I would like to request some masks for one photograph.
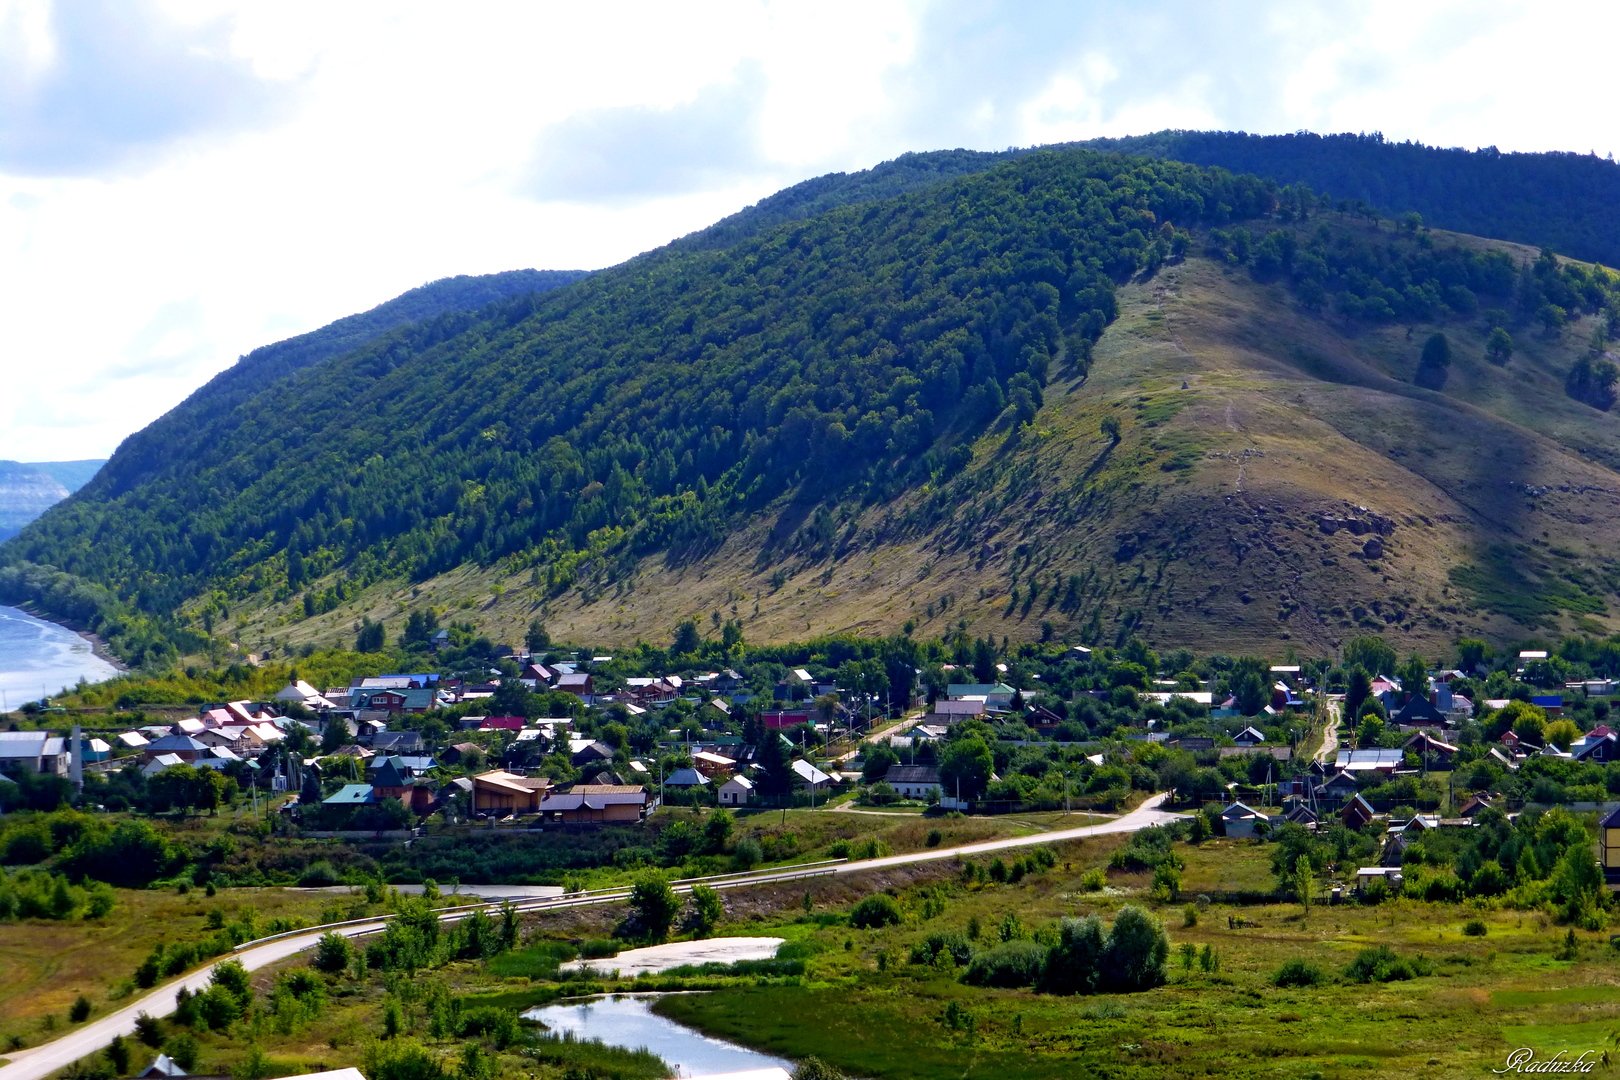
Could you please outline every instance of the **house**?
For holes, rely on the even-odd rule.
[[[582,768],[598,762],[607,762],[613,759],[613,748],[599,741],[581,738],[570,738],[569,743],[570,763],[577,768]]]
[[[115,740],[119,745],[119,749],[138,750],[144,748],[150,740],[145,735],[138,731],[129,731],[115,735]]]
[[[1335,760],[1335,769],[1357,774],[1370,773],[1392,774],[1403,764],[1404,751],[1398,748],[1372,748],[1353,750],[1339,750]]]
[[[1299,825],[1308,829],[1314,830],[1319,823],[1319,815],[1302,801],[1296,801],[1284,816],[1287,822]]]
[[[66,776],[70,762],[67,739],[48,732],[0,732],[0,772],[36,772],[42,776]]]
[[[149,742],[143,749],[143,755],[148,761],[160,755],[171,754],[178,756],[182,761],[193,762],[208,752],[208,744],[190,736],[174,734]]]
[[[1620,760],[1620,737],[1605,728],[1603,734],[1598,735],[1596,729],[1571,745],[1571,753],[1575,760],[1587,762],[1608,763]]]
[[[813,714],[809,709],[799,709],[795,710],[763,710],[759,715],[761,723],[766,731],[780,731],[802,725],[814,725]]]
[[[177,755],[171,753],[158,755],[147,760],[141,768],[141,774],[148,779],[172,767],[186,763]]]
[[[986,702],[980,699],[969,699],[965,700],[938,700],[924,718],[924,722],[950,725],[963,720],[982,717],[986,711]]]
[[[832,784],[833,778],[828,774],[818,769],[811,763],[801,758],[794,761],[790,767],[796,778],[798,783],[814,791],[823,790]]]
[[[1018,691],[1002,682],[987,684],[948,684],[946,694],[947,699],[956,701],[976,699],[983,701],[988,711],[1006,711],[1010,709],[1012,698]]]
[[[648,807],[646,788],[636,785],[595,785],[575,784],[566,792],[548,794],[539,804],[539,812],[545,822],[569,825],[632,824],[641,820]]]
[[[1399,891],[1404,880],[1404,876],[1400,867],[1364,867],[1357,870],[1354,892],[1359,895],[1364,893],[1373,882],[1379,882],[1392,893]]]
[[[1444,727],[1449,722],[1446,714],[1427,698],[1419,694],[1413,694],[1409,699],[1391,718],[1395,724],[1403,726],[1431,726]]]
[[[1355,796],[1359,787],[1356,776],[1346,771],[1340,771],[1323,783],[1318,790],[1320,795],[1334,801],[1342,801],[1347,800]]]
[[[930,794],[936,798],[942,795],[942,785],[939,769],[928,766],[895,764],[888,769],[883,780],[904,798],[928,801]]]
[[[486,812],[499,815],[533,813],[539,812],[543,796],[551,786],[550,780],[542,777],[526,777],[499,770],[494,770],[473,776],[473,813]]]
[[[737,807],[749,805],[754,795],[755,785],[745,776],[738,774],[731,777],[718,788],[718,801],[721,806]]]
[[[404,712],[407,698],[405,690],[387,689],[361,689],[351,692],[350,707],[357,710],[366,710],[383,713],[393,717]]]
[[[1376,815],[1370,803],[1359,793],[1350,798],[1341,811],[1341,819],[1346,826],[1353,829],[1359,829],[1369,824],[1375,819]]]
[[[1268,820],[1265,815],[1241,802],[1234,802],[1223,809],[1220,815],[1224,835],[1233,838],[1247,838],[1255,836],[1259,825]]]
[[[475,730],[482,732],[497,731],[515,733],[521,731],[525,725],[525,718],[518,716],[485,716]]]
[[[1449,768],[1458,752],[1458,747],[1444,742],[1425,731],[1419,731],[1405,742],[1403,750],[1416,754],[1427,768]]]
[[[577,672],[560,675],[554,689],[560,692],[572,694],[580,698],[587,705],[593,704],[595,700],[595,688],[593,676],[587,672],[582,673]]]
[[[1604,869],[1606,879],[1611,888],[1620,890],[1620,805],[1599,820],[1599,832],[1600,861]]]
[[[415,771],[401,757],[388,757],[368,764],[367,772],[376,801],[394,798],[416,813],[426,813],[430,810],[433,799],[431,790],[426,784],[418,783],[415,778]]]
[[[143,1071],[137,1074],[138,1080],[175,1080],[189,1076],[167,1054],[159,1054],[152,1064]]]
[[[697,770],[707,777],[711,778],[731,773],[735,768],[737,763],[735,759],[715,753],[700,750],[692,753],[693,764]]]
[[[1562,715],[1563,705],[1563,695],[1539,695],[1531,697],[1531,704],[1543,709],[1549,718],[1557,718]]]
[[[709,783],[709,779],[695,768],[686,767],[677,769],[662,781],[662,786],[666,789],[673,789],[681,791],[690,791],[705,788]]]
[[[1253,747],[1265,742],[1266,738],[1263,732],[1252,726],[1247,726],[1233,737],[1234,746],[1243,747]]]
[[[1484,810],[1492,806],[1492,795],[1482,793],[1471,796],[1459,809],[1458,815],[1463,818],[1472,819]]]
[[[421,753],[425,747],[420,733],[415,731],[385,731],[373,736],[371,743],[372,748],[377,754],[400,755],[412,755]]]
[[[1494,762],[1511,771],[1517,771],[1520,767],[1519,763],[1510,753],[1506,752],[1499,746],[1492,746],[1489,750],[1487,756]]]
[[[350,807],[371,805],[378,801],[370,784],[348,784],[339,789],[336,793],[322,800],[322,806],[346,806]]]

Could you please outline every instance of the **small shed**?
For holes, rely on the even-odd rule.
[[[755,787],[754,783],[743,775],[734,775],[718,788],[718,803],[723,806],[739,807],[749,805],[754,795]]]

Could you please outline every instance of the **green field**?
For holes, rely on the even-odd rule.
[[[1268,884],[1267,848],[1219,840],[1185,852],[1188,887],[1179,902],[1155,906],[1172,943],[1170,983],[1153,991],[1071,998],[964,986],[954,970],[907,963],[911,947],[938,930],[967,930],[975,918],[987,940],[1006,917],[1015,914],[1027,933],[1064,914],[1111,913],[1126,901],[1144,902],[1146,877],[1114,873],[1100,894],[1077,889],[1081,862],[1072,851],[1054,870],[1014,886],[950,887],[944,912],[926,920],[914,895],[906,925],[876,932],[795,924],[787,930],[816,948],[803,986],[747,988],[665,998],[658,1010],[717,1035],[795,1058],[813,1054],[859,1076],[1039,1078],[1058,1076],[1159,1077],[1377,1077],[1490,1075],[1516,1047],[1528,1046],[1545,1059],[1559,1051],[1613,1053],[1620,1028],[1620,951],[1609,946],[1606,934],[1578,934],[1578,959],[1554,959],[1565,932],[1538,913],[1400,901],[1373,908],[1284,904],[1235,907],[1196,904],[1197,925],[1183,926],[1185,902],[1200,887],[1248,888]],[[1359,950],[1379,944],[1429,962],[1432,974],[1401,983],[1346,983],[1342,971]],[[1271,980],[1283,962],[1303,957],[1329,976],[1328,984],[1306,989],[1276,989]],[[1178,953],[1183,941],[1214,950],[1217,971],[1183,970]],[[1476,917],[1487,925],[1485,937],[1465,936],[1462,925]],[[762,921],[748,930],[782,929]]]

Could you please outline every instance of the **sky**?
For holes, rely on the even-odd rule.
[[[1620,152],[1610,73],[1620,5],[1427,0],[1423,3],[968,0],[639,3],[167,0],[0,0],[0,459],[43,461],[101,457],[254,347],[318,327],[437,278],[521,268],[599,269],[690,232],[803,178],[869,167],[908,151],[963,147],[986,150],[1175,128],[1371,133],[1451,147]]]

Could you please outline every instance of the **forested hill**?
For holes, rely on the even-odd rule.
[[[1338,209],[1303,187],[1157,158],[1071,148],[986,158],[926,155],[787,192],[703,234],[554,290],[408,324],[254,389],[182,431],[131,438],[128,470],[109,470],[0,549],[0,594],[99,628],[131,662],[165,660],[222,633],[237,641],[329,642],[349,637],[356,622],[433,606],[508,636],[539,615],[575,641],[654,640],[688,617],[745,619],[753,641],[843,629],[953,631],[965,623],[1001,634],[1129,635],[1226,651],[1293,641],[1324,649],[1371,626],[1427,637],[1613,627],[1620,596],[1619,543],[1620,437],[1610,411],[1620,393],[1612,341],[1620,331],[1620,281],[1603,269]]]
[[[218,608],[306,593],[314,614],[342,602],[346,589],[395,575],[421,580],[459,566],[510,557],[539,568],[550,589],[566,588],[582,559],[632,561],[653,551],[696,552],[723,539],[734,516],[802,486],[815,501],[855,489],[881,499],[959,463],[958,454],[1008,406],[1031,414],[1052,366],[1081,363],[1112,314],[1115,282],[1187,245],[1187,226],[1230,223],[1267,213],[1274,197],[1264,182],[1170,163],[1070,152],[1035,154],[979,175],[817,215],[715,250],[659,252],[542,296],[495,307],[449,334],[431,321],[411,326],[247,395],[199,436],[173,443],[153,426],[120,449],[133,467],[107,470],[88,488],[0,550],[10,574],[0,586],[55,608],[105,609],[110,601],[156,621],[200,597],[218,594]]]
[[[241,422],[235,410],[280,379],[358,348],[404,326],[455,313],[471,312],[511,297],[548,291],[574,282],[586,274],[582,271],[519,270],[486,275],[448,277],[410,290],[367,311],[344,317],[322,328],[253,350],[205,384],[169,413],[126,440],[115,453],[99,483],[119,491],[141,481],[146,469],[162,459],[179,457],[215,439],[217,425]]]
[[[1227,132],[1166,131],[1144,136],[1093,140],[1083,144],[1098,149],[1157,156],[1263,176],[1284,184],[1302,184],[1336,199],[1360,201],[1391,217],[1415,210],[1430,226],[1549,248],[1569,256],[1620,267],[1620,165],[1588,153],[1502,153],[1493,148],[1468,150],[1386,140],[1380,135],[1302,133],[1266,136]]]

